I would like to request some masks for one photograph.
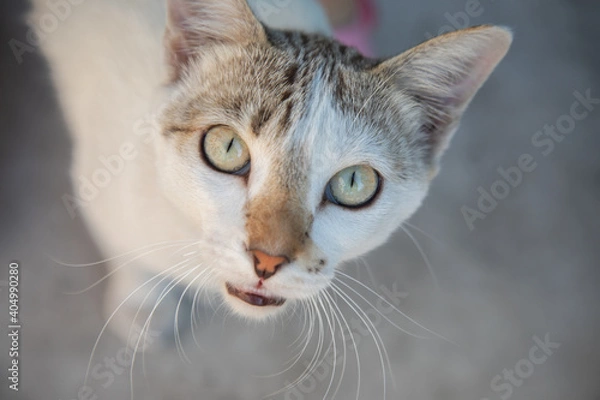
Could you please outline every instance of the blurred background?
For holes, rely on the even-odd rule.
[[[487,23],[506,25],[514,30],[515,41],[508,55],[471,104],[423,207],[387,244],[360,262],[347,264],[346,273],[364,283],[386,301],[347,278],[346,282],[358,291],[351,295],[375,326],[369,331],[350,307],[340,301],[340,308],[350,325],[360,360],[360,397],[397,399],[450,400],[563,399],[600,400],[600,285],[600,51],[600,4],[596,1],[508,0],[377,0],[372,46],[376,56],[394,55],[430,37],[452,29]],[[107,273],[103,266],[75,269],[62,267],[50,259],[79,263],[102,260],[87,232],[83,220],[70,218],[60,197],[72,191],[68,173],[71,143],[48,77],[47,66],[38,51],[25,52],[19,61],[9,44],[13,38],[26,43],[25,1],[3,1],[0,6],[0,144],[1,220],[0,321],[1,399],[128,399],[132,385],[135,399],[329,399],[340,381],[338,399],[357,398],[358,371],[355,350],[348,338],[346,364],[322,350],[323,362],[293,389],[272,395],[302,375],[318,347],[318,331],[298,363],[285,370],[300,348],[291,346],[298,335],[306,334],[301,316],[266,325],[249,325],[207,307],[199,309],[198,347],[189,333],[183,336],[183,347],[190,362],[182,361],[174,344],[155,342],[132,369],[115,359],[122,358],[123,345],[110,333],[103,334],[91,363],[100,376],[83,383],[92,348],[104,323],[101,308],[103,284],[76,296],[64,293],[83,289]],[[21,266],[21,377],[19,393],[8,390],[7,287],[8,262],[18,260]],[[426,327],[453,341],[455,345],[434,336],[390,308],[388,301]],[[385,382],[376,339],[386,347],[390,363],[384,359]],[[514,172],[523,156],[529,160],[527,171]],[[554,138],[537,132],[557,126]],[[429,338],[419,339],[402,332],[400,328]],[[337,336],[337,357],[342,354],[341,336]],[[502,171],[513,171],[512,178],[504,178]],[[333,373],[333,387],[326,393]],[[574,119],[573,106],[581,116]],[[324,348],[331,339],[325,334]]]

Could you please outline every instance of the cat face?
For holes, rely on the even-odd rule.
[[[469,100],[507,50],[511,36],[503,29],[488,27],[444,36],[387,61],[365,59],[354,50],[319,35],[271,30],[261,25],[243,0],[193,1],[178,0],[169,2],[169,21],[165,38],[170,76],[170,100],[161,118],[162,134],[157,150],[163,193],[196,226],[203,261],[215,278],[211,282],[238,314],[259,318],[274,315],[292,303],[314,297],[330,284],[340,262],[362,255],[383,243],[395,229],[419,207],[437,167],[437,161]]]

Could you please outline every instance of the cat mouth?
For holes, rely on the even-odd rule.
[[[245,291],[237,288],[230,283],[226,283],[226,287],[229,294],[236,297],[241,300],[251,305],[260,307],[271,306],[280,306],[284,304],[286,300],[285,298],[275,297],[271,297],[260,294],[255,292],[249,291]]]

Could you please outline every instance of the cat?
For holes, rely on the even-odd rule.
[[[196,294],[202,290],[245,319],[266,320],[318,296],[329,287],[339,265],[379,247],[420,206],[437,171],[441,157],[474,95],[508,51],[513,36],[507,28],[483,25],[435,37],[399,55],[384,59],[370,59],[330,38],[324,14],[316,2],[283,2],[259,23],[261,1],[250,6],[243,0],[89,0],[72,7],[72,15],[41,43],[74,144],[72,173],[76,202],[70,205],[83,215],[98,246],[109,257],[126,254],[133,255],[126,263],[110,262],[105,307],[115,331],[126,339],[142,305],[145,315],[151,315],[161,294],[176,286]],[[31,19],[34,26],[46,8],[35,1]],[[91,181],[95,193],[84,200]]]

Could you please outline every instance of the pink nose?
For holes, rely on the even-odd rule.
[[[272,256],[262,251],[258,250],[252,250],[251,252],[254,258],[254,268],[256,273],[259,278],[267,279],[274,275],[281,266],[288,262],[287,257],[277,256]]]

